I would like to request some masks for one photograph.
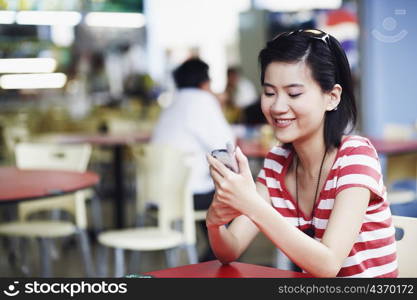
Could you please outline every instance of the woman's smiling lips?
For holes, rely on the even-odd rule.
[[[283,119],[285,118],[278,118],[280,119],[274,118],[274,125],[279,128],[283,128],[287,127],[292,124],[292,123],[295,119],[296,118],[288,119],[290,118]]]

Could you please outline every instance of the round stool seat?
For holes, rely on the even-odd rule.
[[[174,230],[167,230],[163,231],[156,227],[138,228],[120,230],[108,231],[100,234],[98,237],[99,242],[109,247],[120,248],[139,251],[146,251],[159,250],[176,247],[184,242],[183,239],[183,234]]]

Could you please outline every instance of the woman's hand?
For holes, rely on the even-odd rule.
[[[247,158],[244,156],[239,147],[236,147],[236,157],[239,167],[240,173],[236,173],[228,169],[225,165],[215,158],[210,155],[206,155],[210,166],[210,172],[216,188],[216,196],[213,204],[219,207],[227,207],[246,215],[261,197],[257,193],[255,184],[252,177]]]
[[[206,220],[206,227],[213,227],[211,226],[218,227],[229,223],[241,214],[240,212],[222,203],[217,197],[217,191],[214,196],[213,200],[208,210]]]

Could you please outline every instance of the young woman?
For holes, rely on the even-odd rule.
[[[304,271],[318,277],[394,277],[398,276],[394,232],[377,154],[369,139],[356,135],[346,136],[345,132],[355,126],[356,110],[349,65],[345,53],[335,38],[319,30],[301,30],[282,34],[270,41],[260,53],[261,81],[263,87],[262,110],[269,124],[274,128],[275,136],[284,145],[273,147],[266,158],[255,185],[246,158],[238,147],[236,151],[240,172],[235,174],[213,157],[207,156],[216,191],[206,219],[212,249],[220,261],[227,263],[237,259],[248,246],[258,232],[262,232],[297,265]]]

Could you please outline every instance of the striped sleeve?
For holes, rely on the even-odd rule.
[[[263,167],[258,174],[256,181],[261,183],[266,186],[266,182],[265,171]]]
[[[269,158],[270,160],[271,153],[270,151],[265,158],[263,162],[263,166],[259,173],[258,174],[256,181],[261,183],[267,187],[267,177],[265,168],[268,163]]]
[[[281,173],[286,160],[290,154],[290,151],[278,146],[274,146],[266,156],[263,163],[263,167],[258,174],[256,181],[261,183],[266,186],[270,186],[270,181],[276,181],[276,178],[280,176]]]
[[[380,163],[376,151],[371,143],[365,137],[360,139],[353,139],[343,144],[341,151],[343,152],[343,158],[340,163],[340,167],[336,185],[336,195],[343,190],[352,187],[363,187],[369,189],[373,195],[372,199],[382,201],[385,191],[382,178]]]

